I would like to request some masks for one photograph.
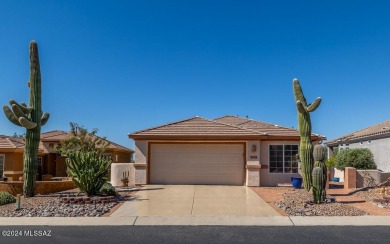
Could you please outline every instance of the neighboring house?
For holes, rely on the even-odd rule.
[[[135,170],[136,184],[204,184],[262,186],[275,186],[279,183],[289,183],[292,176],[298,176],[298,165],[296,159],[298,153],[300,137],[297,130],[281,126],[245,118],[230,116],[226,116],[212,120],[195,117],[131,133],[129,137],[135,140]],[[312,140],[316,142],[327,138],[313,133]]]
[[[330,149],[330,156],[337,150],[343,150],[349,148],[366,148],[370,149],[374,156],[374,159],[378,169],[386,172],[390,172],[390,120],[389,120],[352,133],[351,133],[329,141],[325,143]]]
[[[44,133],[42,133],[38,151],[38,174],[37,179],[42,180],[42,175],[50,175],[54,177],[66,177],[66,170],[65,157],[57,154],[53,148],[59,144],[61,140],[68,138],[71,134],[70,132],[60,131],[57,130]],[[17,181],[23,174],[23,155],[25,143],[25,138],[4,136],[0,136],[0,179],[3,175],[11,181]],[[107,157],[110,157],[114,163],[120,162],[121,163],[131,162],[133,150],[127,148],[107,140],[109,143],[106,153]]]

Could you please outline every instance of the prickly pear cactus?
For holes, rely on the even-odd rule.
[[[313,192],[314,203],[319,204],[320,204],[325,201],[326,196],[325,189],[323,185],[323,181],[324,181],[323,177],[323,173],[322,168],[318,167],[314,167],[312,174],[313,182],[312,188]]]
[[[24,178],[23,193],[25,197],[30,197],[34,196],[35,184],[35,179],[37,170],[38,150],[40,139],[40,133],[41,127],[48,121],[50,114],[48,113],[42,113],[41,106],[41,79],[40,66],[38,52],[38,47],[35,41],[31,41],[30,46],[30,80],[28,83],[30,90],[30,99],[28,107],[25,103],[18,103],[14,100],[10,100],[11,109],[7,106],[2,107],[7,118],[14,124],[26,128],[26,140],[24,154]]]
[[[319,106],[321,102],[321,97],[317,98],[312,104],[307,105],[306,99],[304,95],[298,79],[293,79],[293,88],[296,105],[298,113],[298,127],[300,135],[300,158],[302,166],[302,172],[304,188],[308,191],[310,190],[312,183],[312,171],[314,162],[313,157],[313,147],[311,139],[311,124],[310,113],[316,110]]]

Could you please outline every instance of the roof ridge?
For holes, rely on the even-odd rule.
[[[224,125],[226,126],[230,126],[231,127],[236,128],[247,131],[253,132],[258,134],[262,135],[264,134],[257,131],[251,130],[253,129],[244,128],[234,125],[226,123],[220,122],[217,121],[204,118],[205,119],[211,122]]]
[[[191,120],[197,118],[202,118],[198,116],[195,116],[185,119],[177,121],[164,124],[157,126],[151,127],[144,129],[136,131],[133,132],[128,134],[128,135],[135,134],[150,130],[160,128],[162,127],[171,125],[180,123],[182,122]]]

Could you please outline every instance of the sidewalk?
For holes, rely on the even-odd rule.
[[[354,217],[350,216],[340,217],[318,217],[282,216],[266,217],[244,216],[219,216],[215,217],[201,216],[165,217],[154,216],[148,217],[141,216],[137,217],[4,217],[0,218],[0,226],[134,226],[154,226],[158,225],[207,226],[390,226],[390,216],[360,216]]]

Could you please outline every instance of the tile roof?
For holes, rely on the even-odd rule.
[[[264,122],[252,119],[247,118],[243,118],[236,116],[224,116],[213,120],[215,121],[235,125],[242,128],[248,129],[264,134],[271,136],[289,136],[287,137],[300,136],[299,131],[295,129],[282,126],[274,124]],[[321,138],[319,139],[325,139],[325,137],[324,136],[312,133],[312,136],[317,136]]]
[[[70,137],[71,133],[66,131],[54,130],[56,131],[52,131],[46,132],[41,134],[41,141],[45,141],[49,142],[50,141],[54,142],[59,141],[66,139]],[[111,149],[116,149],[128,151],[132,151],[133,153],[133,150],[113,142],[106,139],[104,139],[106,141],[109,142],[108,148]],[[96,136],[97,137],[103,140],[103,138]]]
[[[44,147],[42,142],[58,142],[64,139],[65,139],[69,138],[70,134],[70,132],[55,130],[56,131],[51,131],[43,133],[41,133],[41,140],[39,146],[39,150],[44,152],[48,152],[48,150]],[[10,149],[21,148],[23,149],[25,145],[25,138],[20,137],[0,136],[0,149]],[[133,152],[134,151],[130,149],[113,142],[107,140],[105,140],[109,142],[108,148],[112,149],[116,149]]]
[[[20,137],[1,136],[0,137],[0,149],[24,149],[25,143],[25,138],[21,137]],[[46,153],[48,152],[46,148],[43,145],[40,141],[38,149],[41,154],[43,152]]]
[[[159,137],[219,137],[247,137],[266,138],[270,136],[299,137],[299,133],[297,130],[285,127],[240,117],[232,116],[225,116],[214,120],[210,120],[196,116],[188,119],[175,122],[131,133],[128,137],[135,139],[141,137],[148,137],[152,138]],[[319,136],[323,139],[326,138]],[[313,136],[317,136],[314,133]]]
[[[142,136],[183,136],[193,136],[197,137],[208,136],[220,137],[225,136],[258,136],[262,134],[248,129],[244,129],[237,126],[232,125],[210,120],[200,117],[196,116],[191,118],[171,123],[166,124],[159,126],[134,132],[128,135],[131,138]]]
[[[390,137],[390,120],[385,121],[363,129],[353,132],[337,138],[331,140],[325,143],[325,144],[330,145],[337,145],[341,143],[357,141],[362,139],[366,139],[378,136],[386,136]]]

